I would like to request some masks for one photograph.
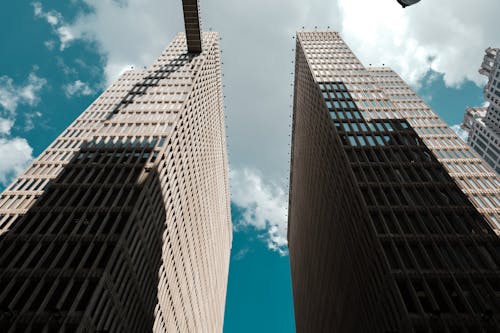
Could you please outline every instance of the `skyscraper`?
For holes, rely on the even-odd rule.
[[[464,128],[469,131],[468,142],[483,159],[498,173],[500,173],[500,49],[487,48],[485,56],[481,68],[479,72],[488,77],[488,82],[484,89],[484,94],[489,106],[481,108],[467,108],[464,118]]]
[[[187,34],[179,34],[150,68],[126,72],[65,130],[0,197],[0,332],[222,332],[232,232],[230,217],[228,175],[218,33],[200,32],[196,1],[184,1]]]
[[[404,82],[395,72],[388,68],[365,68],[336,32],[329,31],[299,32],[296,37],[296,51],[288,237],[297,332],[496,332],[500,327],[500,275],[499,202],[500,196],[497,176]]]

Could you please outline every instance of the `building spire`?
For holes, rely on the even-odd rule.
[[[184,18],[186,34],[188,53],[195,54],[202,52],[201,29],[200,25],[199,13],[198,0],[183,0],[183,6]]]

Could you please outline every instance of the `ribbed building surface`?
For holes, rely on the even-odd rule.
[[[468,141],[475,150],[496,172],[500,174],[500,49],[488,48],[479,72],[488,77],[488,82],[484,89],[485,98],[489,105],[484,108],[487,111],[483,114],[477,112],[477,108],[471,110],[467,108],[464,118],[464,125],[470,132],[468,137]],[[476,111],[476,117],[469,117],[470,111]],[[468,126],[466,125],[468,120],[472,120]]]
[[[203,52],[197,55],[187,55],[185,34],[179,34],[149,70],[127,71],[110,87],[35,160],[31,166],[8,187],[0,199],[0,332],[222,332],[229,259],[232,236],[230,217],[228,178],[218,33],[203,33]]]
[[[473,152],[405,83],[396,73],[387,68],[365,68],[335,31],[316,31],[297,33],[290,196],[288,235],[297,332],[497,332],[500,328],[500,240],[495,232],[499,230],[499,185],[496,173]]]

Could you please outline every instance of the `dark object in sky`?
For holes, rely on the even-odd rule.
[[[397,0],[399,4],[401,4],[403,7],[404,8],[408,6],[410,6],[419,2],[421,0]]]
[[[182,0],[183,6],[186,34],[188,53],[193,54],[201,53],[202,51],[201,32],[199,15],[198,2],[197,0]]]

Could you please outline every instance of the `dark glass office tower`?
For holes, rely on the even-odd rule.
[[[495,173],[464,144],[392,70],[384,68],[366,70],[336,32],[304,32],[297,35],[288,239],[292,274],[297,332],[498,332],[500,328],[500,241],[497,235],[498,205],[483,207],[474,197],[493,202],[498,196],[498,181]],[[468,182],[479,180],[486,188],[477,190]]]

